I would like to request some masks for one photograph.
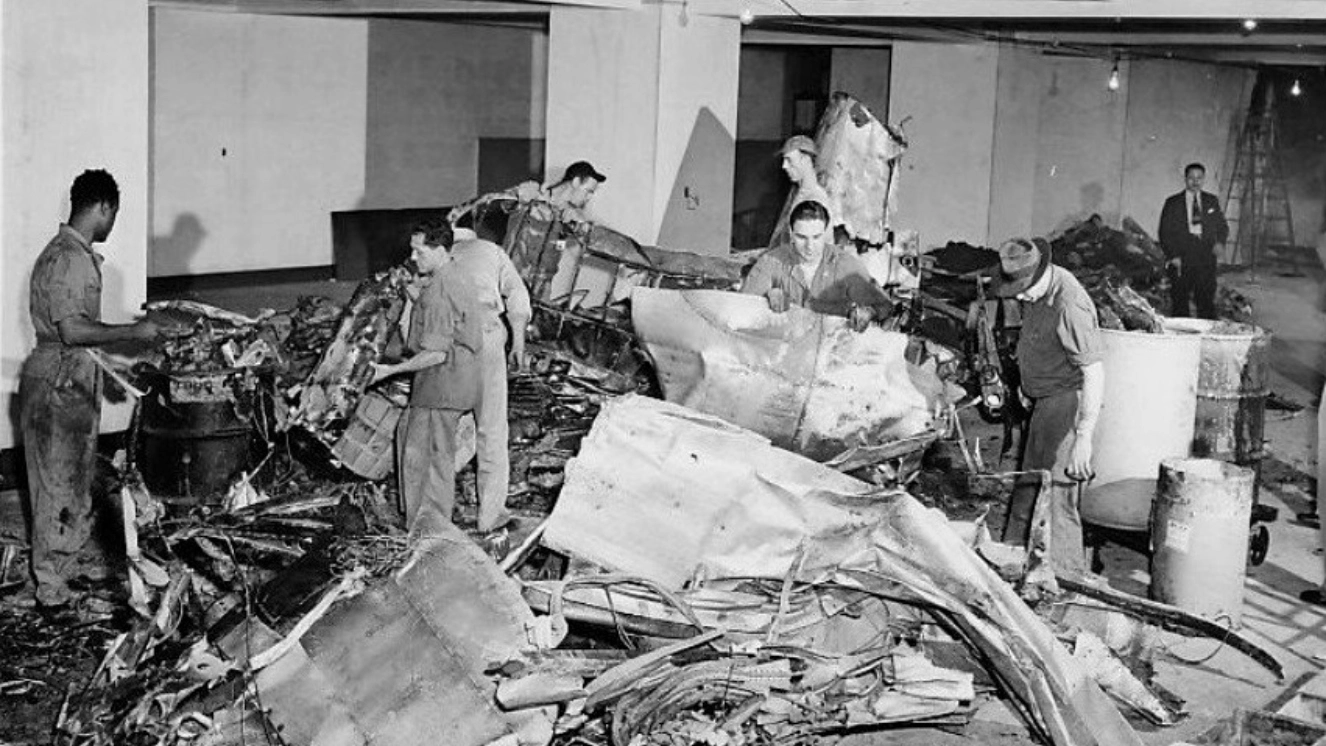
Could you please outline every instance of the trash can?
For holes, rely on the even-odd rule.
[[[1161,462],[1151,522],[1151,576],[1150,593],[1153,599],[1173,605],[1198,615],[1234,626],[1240,625],[1248,554],[1247,550],[1255,473],[1250,469],[1214,459],[1178,458]]]
[[[1105,388],[1102,408],[1095,432],[1093,461],[1096,477],[1083,492],[1079,513],[1088,523],[1120,530],[1146,532],[1156,488],[1157,470],[1162,459],[1187,456],[1193,436],[1201,340],[1192,334],[1158,334],[1103,329]]]

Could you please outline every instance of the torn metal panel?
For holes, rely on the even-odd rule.
[[[878,120],[862,103],[847,93],[835,92],[819,122],[815,138],[819,153],[815,159],[817,178],[833,204],[827,206],[850,237],[874,245],[884,244],[891,225],[896,202],[899,160],[908,145],[901,134]],[[770,240],[769,246],[787,242],[788,230],[787,220],[792,208],[793,193],[784,205]]]
[[[853,332],[845,319],[817,314],[799,307],[775,314],[763,298],[719,291],[675,291],[638,288],[632,296],[632,322],[652,361],[665,398],[765,435],[777,445],[823,461],[851,449],[909,438],[939,428],[940,415],[960,392],[946,385],[933,368],[911,364],[907,358],[909,336],[872,327],[861,333]]]
[[[448,524],[421,546],[408,565],[391,578],[375,584],[358,597],[338,603],[308,631],[298,646],[261,673],[256,683],[275,723],[282,725],[291,742],[317,744],[412,744],[431,742],[478,746],[512,734],[522,743],[545,743],[551,736],[551,716],[538,708],[503,714],[495,704],[496,684],[483,674],[491,661],[513,658],[529,648],[526,629],[534,620],[515,587],[465,534]]]
[[[395,267],[362,282],[343,311],[334,337],[323,351],[318,364],[299,393],[299,403],[291,416],[291,423],[306,428],[329,446],[337,438],[371,379],[371,364],[379,359],[404,310],[405,300],[404,288],[411,275],[405,267]]]
[[[1086,670],[1076,663],[1047,627],[950,527],[945,518],[901,491],[880,491],[813,462],[774,448],[758,435],[676,405],[627,396],[605,404],[578,457],[569,463],[566,482],[544,537],[549,546],[617,572],[641,575],[676,589],[691,576],[790,579],[799,583],[833,584],[922,605],[982,654],[1036,731],[1058,746],[1133,746],[1141,742]]]

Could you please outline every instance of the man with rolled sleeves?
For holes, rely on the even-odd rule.
[[[1033,404],[1021,469],[1049,471],[1052,484],[1050,559],[1056,574],[1072,577],[1086,575],[1087,569],[1079,509],[1079,488],[1094,475],[1091,465],[1094,431],[1103,398],[1104,381],[1103,350],[1094,303],[1073,274],[1051,263],[1051,246],[1043,239],[1014,238],[999,248],[1001,267],[998,295],[1022,301],[1022,324],[1016,352],[1022,392]],[[1023,484],[1014,489],[1033,490],[1039,485]],[[1014,504],[1021,502],[1015,494]]]
[[[398,477],[407,520],[413,534],[428,534],[435,521],[450,521],[454,507],[456,437],[462,415],[473,411],[476,423],[479,507],[478,530],[486,532],[503,527],[511,518],[505,506],[509,485],[507,363],[519,370],[526,366],[525,333],[531,314],[529,295],[508,256],[495,244],[475,237],[454,241],[452,229],[445,220],[422,223],[412,232],[412,253],[423,279],[405,344],[414,356],[398,364],[375,366],[374,381],[402,373],[414,373],[411,400],[397,430]],[[509,358],[507,352],[507,323],[512,332]]]
[[[80,555],[90,537],[92,521],[92,480],[95,470],[101,407],[101,374],[88,349],[117,342],[156,339],[161,332],[157,324],[146,318],[130,324],[109,324],[101,321],[102,257],[92,246],[107,239],[114,227],[120,203],[119,187],[111,174],[103,170],[86,170],[74,180],[70,193],[71,215],[37,258],[30,281],[30,316],[35,330],[36,346],[23,365],[20,383],[20,422],[32,515],[31,551],[37,603],[44,607],[63,607],[73,599],[68,582],[79,575],[95,578],[106,575],[107,569]]]
[[[772,247],[758,259],[742,282],[741,293],[764,296],[773,312],[782,313],[795,304],[822,314],[846,317],[855,331],[863,331],[872,321],[886,319],[891,308],[891,299],[875,282],[854,252],[832,244],[828,210],[823,204],[813,200],[800,203],[790,212],[790,244]]]

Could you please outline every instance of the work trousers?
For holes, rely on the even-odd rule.
[[[1048,470],[1052,479],[1050,521],[1050,558],[1056,574],[1072,577],[1085,574],[1089,570],[1086,560],[1079,506],[1081,485],[1068,477],[1066,471],[1074,439],[1073,432],[1078,406],[1078,390],[1070,390],[1036,400],[1029,426],[1022,470]]]
[[[96,465],[97,443],[100,421],[100,399],[96,385],[63,384],[50,378],[23,375],[20,384],[21,409],[20,418],[30,503],[32,510],[31,561],[38,603],[54,605],[68,602],[72,595],[66,583],[77,574],[79,553],[90,538],[92,523],[91,487]]]
[[[1216,319],[1215,298],[1217,287],[1217,265],[1214,255],[1209,250],[1206,254],[1183,258],[1180,272],[1172,274],[1172,317],[1188,317],[1190,313],[1190,300],[1196,311],[1196,317],[1204,319]]]
[[[1319,545],[1322,549],[1323,567],[1323,574],[1320,584],[1321,591],[1326,592],[1326,400],[1321,400],[1319,404],[1317,424],[1317,472],[1316,507],[1319,520]],[[1326,385],[1321,392],[1322,397],[1326,397]]]
[[[455,503],[455,459],[460,421],[466,410],[409,406],[396,427],[397,469],[402,505],[410,532],[430,534],[438,521],[451,521]],[[503,333],[497,333],[491,341],[487,336],[478,359],[482,369],[479,400],[475,407],[478,500],[478,528],[482,531],[491,530],[507,519],[506,502],[510,480],[507,376]]]

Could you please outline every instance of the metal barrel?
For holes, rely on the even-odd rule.
[[[1105,383],[1103,403],[1094,438],[1093,467],[1097,476],[1083,492],[1080,508],[1082,519],[1090,523],[1120,530],[1147,531],[1159,464],[1164,458],[1188,455],[1194,430],[1194,418],[1201,340],[1192,334],[1159,334],[1101,329]]]
[[[189,503],[215,504],[220,502],[233,483],[252,466],[253,406],[252,395],[234,386],[229,373],[159,375],[152,378],[149,395],[142,399],[139,463],[146,486],[155,494]]]
[[[1151,520],[1152,557],[1150,594],[1153,598],[1207,618],[1237,626],[1241,620],[1248,552],[1248,531],[1256,476],[1251,469],[1212,459],[1177,458],[1162,460]]]

